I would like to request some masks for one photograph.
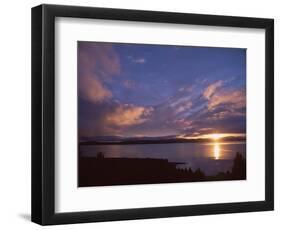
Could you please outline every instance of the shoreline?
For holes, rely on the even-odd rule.
[[[232,180],[242,180],[246,179],[246,160],[241,154],[237,153],[233,161],[232,171],[220,172],[212,176],[207,176],[202,169],[198,168],[195,170],[184,168],[186,169],[177,168],[177,165],[185,163],[183,162],[169,162],[168,159],[142,158],[105,158],[101,152],[97,157],[87,157],[79,156],[78,169],[78,187],[101,186],[122,185],[145,184],[172,183],[185,182],[213,181]]]

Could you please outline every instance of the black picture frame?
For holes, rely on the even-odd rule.
[[[274,210],[274,204],[274,19],[238,17],[176,13],[103,8],[51,5],[40,5],[32,8],[32,211],[32,221],[42,225],[65,224],[91,222],[154,218],[230,213]],[[204,25],[249,28],[260,28],[265,29],[265,92],[266,112],[265,117],[266,121],[265,136],[265,201],[259,201],[180,206],[130,209],[63,213],[55,213],[55,98],[55,48],[54,44],[55,30],[55,17],[63,17],[116,20],[162,23]]]

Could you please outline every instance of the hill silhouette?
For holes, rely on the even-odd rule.
[[[213,176],[206,176],[204,172],[199,168],[195,170],[177,167],[178,165],[186,163],[184,162],[170,162],[166,159],[140,158],[106,158],[104,154],[101,152],[95,157],[87,157],[79,156],[79,168],[78,183],[79,187],[96,186],[121,185],[138,184],[172,183],[181,182],[215,181],[224,180],[242,180],[246,179],[246,160],[240,153],[236,153],[231,171],[221,172]]]

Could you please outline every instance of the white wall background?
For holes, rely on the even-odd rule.
[[[59,0],[42,2],[37,0],[21,1],[1,1],[1,16],[0,69],[0,103],[1,107],[0,118],[0,138],[1,142],[0,175],[0,223],[1,229],[39,229],[39,226],[30,222],[30,188],[31,184],[30,175],[31,164],[30,149],[30,126],[31,122],[30,113],[31,108],[30,99],[31,95],[30,90],[30,43],[30,8],[41,3],[79,5],[118,8],[170,11],[181,12],[213,14],[275,18],[275,97],[275,181],[275,212],[267,212],[201,216],[145,220],[111,222],[105,223],[66,225],[51,227],[55,229],[114,229],[147,229],[158,228],[165,229],[178,228],[195,230],[200,229],[225,229],[230,230],[235,229],[278,229],[277,225],[281,225],[281,164],[281,158],[279,154],[281,150],[281,100],[281,90],[278,90],[281,85],[281,81],[278,77],[280,70],[278,63],[281,53],[280,34],[280,18],[281,20],[279,1],[270,0],[256,1],[235,0],[231,1],[219,0],[198,0],[194,1],[180,0],[165,1],[141,0],[137,1],[129,0],[97,0],[93,1],[81,0]]]

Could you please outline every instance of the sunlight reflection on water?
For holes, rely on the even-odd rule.
[[[219,143],[215,143],[214,146],[214,157],[217,161],[220,157],[220,147]]]

